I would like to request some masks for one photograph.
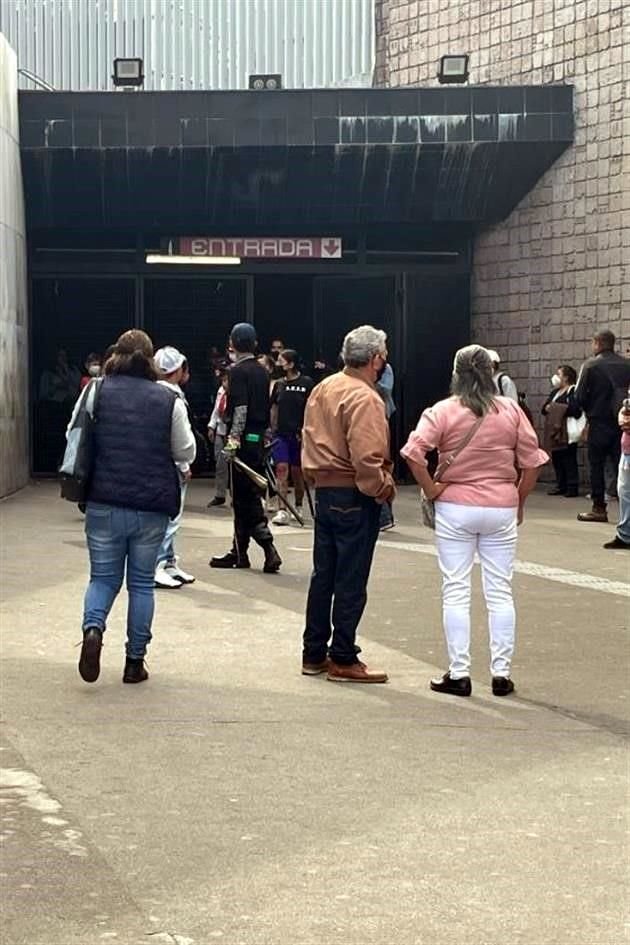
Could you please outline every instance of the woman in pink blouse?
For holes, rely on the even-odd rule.
[[[476,551],[481,561],[483,591],[489,615],[492,691],[498,697],[515,691],[510,675],[515,633],[515,614],[511,584],[517,537],[517,525],[523,521],[524,505],[537,480],[540,468],[549,458],[539,447],[535,431],[517,403],[495,393],[492,362],[486,349],[476,344],[460,349],[455,356],[451,396],[426,410],[401,452],[421,488],[429,498],[434,499],[438,558],[443,580],[443,617],[450,669],[440,678],[431,680],[431,690],[467,697],[472,691],[470,675],[470,631],[471,575]],[[443,474],[441,482],[433,481],[427,469],[426,453],[437,448],[442,462],[457,449],[479,418],[483,418],[471,439]]]

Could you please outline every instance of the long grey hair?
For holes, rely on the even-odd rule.
[[[473,344],[460,349],[455,353],[451,386],[451,394],[455,396],[478,417],[484,416],[492,406],[496,391],[493,378],[493,365],[487,350],[479,345]]]

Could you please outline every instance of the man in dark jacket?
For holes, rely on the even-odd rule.
[[[270,412],[269,379],[267,372],[257,361],[255,355],[257,339],[253,326],[247,323],[238,323],[232,330],[230,337],[230,354],[234,361],[229,377],[226,414],[227,432],[226,453],[237,457],[259,474],[264,474],[265,439],[269,428]],[[261,490],[242,469],[232,462],[231,471],[231,487],[234,515],[234,536],[231,550],[226,555],[213,557],[209,563],[212,568],[250,568],[248,550],[251,538],[263,549],[265,557],[264,573],[278,572],[282,562],[273,542],[273,538],[264,512]]]
[[[615,335],[608,330],[597,333],[592,340],[593,355],[582,366],[575,391],[575,400],[586,414],[589,423],[588,444],[588,454],[591,484],[592,511],[578,514],[578,520],[584,522],[608,522],[605,498],[605,478],[604,473],[606,458],[610,458],[613,464],[618,465],[620,457],[620,442],[617,415],[630,382],[630,361],[615,352]]]

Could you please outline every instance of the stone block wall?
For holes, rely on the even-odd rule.
[[[439,58],[446,53],[470,53],[470,84],[502,85],[563,83],[575,85],[576,141],[504,222],[479,236],[476,240],[472,297],[474,338],[502,353],[508,371],[527,394],[535,413],[549,390],[549,377],[559,361],[579,366],[589,352],[589,340],[596,329],[610,328],[619,338],[619,350],[630,354],[630,109],[630,4],[623,0],[376,0],[376,84],[395,86],[437,85],[436,75]]]
[[[0,33],[0,498],[24,486],[29,477],[29,436],[28,331],[25,226],[19,144],[16,56]]]

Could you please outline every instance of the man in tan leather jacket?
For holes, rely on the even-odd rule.
[[[390,458],[389,431],[383,402],[376,388],[376,381],[387,359],[386,334],[370,325],[352,330],[344,340],[342,351],[344,370],[326,379],[313,390],[308,402],[304,421],[302,463],[304,475],[316,489],[314,566],[309,589],[304,636],[302,672],[306,675],[318,675],[325,672],[330,681],[368,683],[387,682],[386,673],[370,671],[358,658],[356,631],[367,601],[367,584],[379,528],[381,505],[396,495]]]

